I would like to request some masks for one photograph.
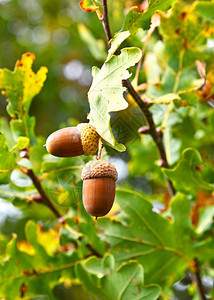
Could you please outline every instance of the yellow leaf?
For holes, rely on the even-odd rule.
[[[20,241],[18,241],[17,244],[17,248],[21,251],[25,253],[33,256],[34,254],[35,256],[35,250],[31,244],[24,240]]]
[[[93,12],[99,9],[99,7],[95,4],[93,0],[81,0],[79,4],[80,4],[80,6],[84,11],[89,12]]]
[[[43,231],[42,227],[38,225],[37,228],[37,233],[38,243],[43,246],[49,255],[53,255],[59,247],[60,243],[59,242],[59,232],[58,228],[51,228],[51,229],[47,231]]]

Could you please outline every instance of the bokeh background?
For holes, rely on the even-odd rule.
[[[82,122],[86,120],[89,109],[87,98],[87,92],[91,83],[91,67],[95,65],[99,66],[102,65],[107,53],[105,42],[105,36],[101,24],[97,18],[96,13],[86,13],[80,9],[79,0],[0,0],[0,35],[1,39],[0,56],[0,68],[6,68],[13,69],[15,63],[21,56],[24,52],[33,52],[36,56],[36,60],[34,64],[34,71],[43,65],[48,67],[48,77],[42,92],[34,99],[31,111],[32,115],[36,116],[37,121],[36,132],[45,136],[59,128],[60,124],[66,123],[69,118],[75,124],[75,119]],[[121,28],[124,16],[120,13],[125,10],[125,1],[109,1],[111,26],[113,32],[117,31]],[[7,116],[5,109],[5,101],[0,100],[0,114]]]
[[[49,134],[58,129],[67,126],[75,126],[81,122],[87,122],[87,115],[90,111],[87,96],[92,80],[91,70],[93,66],[101,67],[107,55],[107,46],[105,34],[95,12],[87,13],[80,8],[78,0],[0,0],[0,37],[1,41],[0,54],[0,68],[7,68],[13,70],[16,62],[24,52],[32,52],[37,56],[32,68],[35,72],[42,66],[46,66],[48,70],[47,78],[40,94],[35,97],[30,108],[30,114],[36,117],[36,135],[46,139]],[[117,128],[124,128],[119,132],[120,138],[119,142],[125,143],[127,146],[135,141],[140,140],[137,130],[144,123],[141,111],[130,104],[131,115],[129,110],[112,115],[112,124],[115,136],[117,137]],[[112,32],[115,33],[121,29],[124,21],[125,15],[131,6],[142,3],[141,1],[109,0],[109,16]],[[128,175],[127,163],[130,159],[128,152],[118,153],[107,146],[107,152],[119,171],[119,179],[123,181]],[[6,127],[10,119],[6,110],[7,101],[0,93],[0,110],[1,130]],[[152,191],[148,183],[143,176],[129,177],[130,184],[142,190],[142,183],[148,193]],[[142,30],[133,38],[123,44],[142,47],[141,38],[146,33]],[[3,224],[6,217],[15,218],[11,212],[18,213],[14,207],[7,203],[6,208],[10,208],[8,214],[0,218]],[[151,160],[158,157],[155,153]],[[2,211],[5,205],[1,201]],[[134,151],[138,151],[140,143]]]
[[[36,116],[36,135],[46,139],[49,134],[62,127],[75,125],[81,122],[87,122],[87,113],[89,113],[89,104],[86,96],[92,81],[91,70],[93,66],[101,67],[107,55],[107,46],[103,29],[95,13],[87,13],[81,10],[78,0],[0,0],[0,68],[7,68],[13,70],[16,62],[23,53],[30,52],[34,53],[36,57],[33,67],[35,72],[42,66],[46,66],[48,70],[48,76],[41,93],[35,97],[31,106],[30,114]],[[0,257],[3,254],[5,247],[13,232],[18,234],[19,239],[24,238],[24,227],[27,216],[12,204],[0,198],[0,250]],[[110,0],[109,5],[110,9],[109,14],[112,32],[117,32],[122,26],[125,14],[131,5],[142,1],[128,2],[124,0]],[[58,286],[54,291],[56,299],[93,299],[79,286],[75,286],[71,289]],[[7,115],[5,98],[0,94],[0,129],[8,133],[7,138],[10,139],[8,123],[11,118]],[[128,169],[126,163],[130,158],[125,154],[120,157],[110,158],[119,171],[120,181],[128,177]],[[136,130],[142,124],[135,121],[129,133],[134,135],[134,140],[138,137]],[[50,212],[39,208],[34,211],[35,215],[39,214],[45,217]],[[24,177],[22,183],[19,177],[18,185],[24,188],[29,184]],[[141,35],[134,40],[134,44],[141,46]],[[118,156],[116,152],[108,149],[112,156]],[[35,299],[49,299],[42,296]],[[136,184],[140,185],[140,181],[136,178]],[[127,130],[123,137],[127,139]],[[139,111],[139,118],[143,117]],[[46,226],[52,226],[49,222]]]

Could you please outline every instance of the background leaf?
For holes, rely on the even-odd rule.
[[[160,294],[160,287],[156,286],[143,286],[143,268],[136,262],[130,262],[123,265],[117,269],[108,266],[107,261],[110,259],[113,263],[114,257],[107,254],[102,261],[95,258],[90,258],[84,262],[76,266],[76,272],[81,281],[85,286],[95,297],[99,297],[104,300],[108,300],[113,299],[117,300],[122,299],[120,300],[130,299],[134,297],[136,299],[142,299],[155,300]],[[98,268],[98,264],[103,275],[100,279],[95,275],[93,273],[97,272]],[[93,270],[93,265],[95,267]],[[87,266],[90,265],[90,268]]]
[[[26,298],[33,297],[37,295],[48,295],[50,299],[54,299],[52,289],[57,283],[61,276],[63,276],[63,270],[65,270],[64,276],[70,276],[72,279],[72,270],[74,266],[74,262],[78,260],[78,256],[75,250],[67,256],[57,250],[57,255],[49,255],[47,250],[38,242],[40,231],[37,225],[30,220],[26,225],[26,234],[27,242],[18,243],[15,234],[9,243],[8,242],[4,261],[0,267],[0,282],[1,286],[0,295],[2,297],[6,297],[10,299],[20,299],[22,284],[26,287],[24,294]],[[47,233],[46,234],[46,242],[51,236],[53,244],[53,232]],[[56,246],[58,241],[57,236],[57,231],[55,231],[55,244]],[[52,247],[54,246],[45,242],[45,247]]]
[[[213,144],[214,115],[211,106],[214,93],[213,36],[212,1],[177,0],[168,12],[156,12],[150,26],[151,8],[169,2],[152,0],[138,2],[136,11],[131,6],[138,1],[110,1],[108,9],[111,30],[114,37],[105,65],[115,59],[123,47],[137,47],[143,50],[143,59],[136,74],[136,66],[130,68],[131,80],[143,99],[147,100],[156,125],[161,127],[168,160],[174,172],[182,158],[181,153],[190,147],[198,153],[185,158],[186,172],[174,177],[178,190],[175,196],[170,199],[163,172],[158,165],[159,154],[150,135],[138,135],[138,128],[146,124],[142,113],[130,95],[120,89],[120,93],[129,104],[128,109],[109,113],[111,118],[110,123],[114,137],[117,141],[126,144],[127,151],[121,154],[106,145],[101,157],[114,162],[119,174],[117,198],[113,208],[107,216],[97,221],[85,212],[82,202],[82,192],[81,167],[92,158],[82,156],[74,158],[53,158],[43,146],[48,135],[59,128],[76,125],[87,121],[89,106],[87,95],[92,80],[91,73],[92,65],[101,68],[107,53],[107,43],[100,19],[102,9],[99,1],[93,1],[98,8],[95,13],[85,13],[74,0],[68,1],[57,0],[47,1],[4,1],[0,2],[0,34],[1,38],[0,65],[11,70],[18,56],[33,48],[37,57],[34,63],[35,71],[42,65],[47,66],[49,71],[44,90],[36,97],[25,114],[23,108],[23,95],[30,99],[36,88],[28,82],[24,91],[22,67],[17,65],[16,78],[18,83],[11,91],[7,111],[12,118],[9,128],[6,118],[5,102],[0,100],[0,130],[5,136],[7,141],[2,149],[5,155],[16,161],[11,174],[6,169],[7,179],[0,186],[0,299],[31,299],[36,298],[86,300],[102,292],[101,285],[106,293],[99,298],[103,299],[112,295],[112,287],[116,285],[116,297],[118,293],[117,282],[124,288],[124,278],[136,271],[122,297],[126,299],[189,298],[198,298],[195,285],[189,273],[193,271],[193,260],[196,256],[200,264],[202,283],[213,281],[213,192],[214,162]],[[64,217],[65,223],[61,224],[49,208],[41,203],[41,197],[29,177],[21,172],[22,166],[32,169],[50,200]],[[3,68],[4,76],[8,77],[9,87],[15,73]],[[26,145],[29,158],[21,158],[18,151]],[[80,281],[75,270],[75,264],[81,267]],[[195,61],[200,61],[204,73],[198,71]],[[87,31],[78,31],[79,24],[84,24]],[[127,31],[120,31],[126,18]],[[92,1],[82,1],[87,6],[94,5]],[[214,299],[213,290],[207,297]],[[125,148],[115,143],[117,150]],[[26,73],[30,74],[32,65]],[[197,177],[195,183],[192,174]]]
[[[184,235],[182,241],[184,249],[179,250],[181,241],[178,241],[176,237],[176,227],[163,217],[152,211],[152,204],[148,201],[139,193],[134,192],[130,190],[121,190],[117,192],[116,200],[125,215],[121,214],[116,218],[112,220],[106,218],[98,220],[104,231],[104,235],[103,238],[111,244],[110,252],[115,256],[115,260],[119,264],[129,259],[134,258],[143,265],[145,272],[145,284],[154,283],[163,284],[169,274],[172,281],[175,280],[179,273],[187,267],[192,250],[188,248],[188,257],[185,251],[185,237]]]
[[[181,160],[180,160],[175,168],[170,170],[166,169],[164,169],[164,174],[174,183],[175,187],[178,191],[180,191],[188,193],[195,193],[195,191],[199,190],[203,190],[212,191],[214,188],[213,184],[210,184],[204,181],[200,173],[200,172],[202,161],[201,157],[198,151],[194,149],[187,149],[183,152],[182,156]]]
[[[17,143],[12,149],[12,151],[19,150],[23,150],[24,148],[28,147],[29,143],[29,139],[26,137],[20,136],[17,141]]]
[[[103,40],[96,40],[92,33],[84,24],[79,24],[78,29],[80,36],[82,40],[88,47],[89,51],[90,51],[92,56],[99,61],[100,59],[101,61],[105,60],[106,56],[105,45],[103,41]]]
[[[155,0],[149,2],[149,6],[148,7],[145,11],[141,12],[142,11],[137,11],[137,7],[132,7],[128,13],[126,17],[125,22],[123,27],[123,31],[129,30],[132,34],[135,34],[139,28],[143,28],[145,30],[149,29],[150,25],[151,18],[155,13],[157,10],[164,11],[168,10],[170,7],[175,1],[175,0]]]
[[[214,9],[214,1],[210,0],[212,1],[196,1],[195,3],[195,7],[197,11],[198,11],[201,16],[211,21],[213,21]]]
[[[22,128],[21,135],[25,135],[33,141],[34,137],[34,129],[35,121],[29,115],[29,110],[33,97],[39,93],[46,79],[47,68],[42,66],[36,74],[32,70],[32,64],[35,59],[35,55],[30,53],[24,53],[20,61],[18,60],[16,64],[15,68],[13,72],[7,69],[0,69],[0,89],[3,89],[3,93],[7,98],[8,104],[7,108],[10,115],[13,119],[18,119],[19,123],[19,128]],[[19,131],[14,128],[16,133]]]
[[[5,184],[9,182],[10,176],[11,173],[15,166],[16,166],[15,157],[12,151],[9,151],[6,139],[3,133],[0,133],[0,182],[1,184]]]

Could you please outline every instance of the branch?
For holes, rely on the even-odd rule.
[[[58,218],[62,220],[63,220],[63,217],[58,211],[53,204],[49,198],[46,194],[42,186],[38,177],[37,177],[32,169],[27,169],[26,171],[25,169],[25,174],[29,176],[30,177],[35,187],[41,196],[42,198],[43,203],[52,210],[52,211],[56,216]]]
[[[131,80],[127,80],[123,81],[124,86],[126,87],[133,98],[140,108],[144,115],[148,125],[149,129],[149,133],[153,139],[154,143],[155,143],[159,153],[160,158],[160,166],[162,167],[169,168],[163,143],[162,139],[159,133],[157,132],[155,124],[153,118],[152,114],[149,110],[146,102],[143,101],[139,94],[134,89],[130,81]],[[171,181],[167,178],[166,177],[166,181],[168,186],[168,190],[171,196],[175,195],[175,190]]]
[[[108,13],[108,9],[107,2],[106,0],[102,0],[103,15],[102,16],[100,19],[102,23],[106,36],[108,44],[109,49],[111,45],[110,46],[110,41],[112,38],[112,36],[109,23]]]
[[[206,300],[207,298],[205,296],[204,288],[201,280],[200,267],[199,263],[196,257],[194,260],[195,273],[194,271],[193,276],[194,281],[196,284],[197,289],[200,300]]]
[[[99,258],[103,258],[103,254],[102,256],[92,245],[88,243],[89,244],[84,245],[89,249],[87,250],[90,250],[92,254],[93,255]]]
[[[129,79],[123,81],[124,86],[126,87],[128,91],[134,99],[143,113],[148,124],[149,128],[149,133],[153,139],[155,143],[159,153],[160,157],[160,166],[167,168],[169,168],[168,162],[167,161],[166,154],[161,136],[158,133],[155,126],[152,114],[149,110],[148,107],[147,103],[143,101],[139,93],[136,92],[131,83]],[[102,0],[103,14],[101,21],[105,31],[108,44],[109,48],[110,46],[110,40],[112,36],[109,23],[108,15],[107,0]],[[166,179],[168,187],[168,191],[172,197],[175,193],[175,191],[172,183],[167,177]]]

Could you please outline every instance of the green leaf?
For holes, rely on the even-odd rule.
[[[128,79],[130,75],[127,69],[132,66],[136,64],[139,60],[141,56],[141,50],[133,47],[134,48],[126,48],[122,49],[121,54],[117,56],[113,56],[99,69],[96,67],[93,68],[93,82],[88,94],[90,107],[90,113],[88,117],[91,123],[96,129],[100,136],[109,144],[114,148],[119,151],[124,151],[125,147],[116,143],[110,124],[110,112],[119,111],[127,108],[128,104],[123,97],[123,93],[126,89],[122,85],[122,80]]]
[[[212,60],[212,47],[207,51],[206,41],[208,37],[212,38],[212,26],[208,20],[202,19],[198,12],[193,7],[192,3],[188,2],[176,1],[171,10],[167,13],[160,12],[161,19],[161,23],[158,29],[162,37],[163,42],[159,41],[156,43],[152,53],[148,53],[145,58],[145,70],[148,81],[148,88],[146,92],[147,96],[152,98],[171,93],[177,93],[182,99],[187,101],[188,104],[193,105],[199,100],[196,90],[203,84],[198,73],[195,62],[198,60],[206,62],[207,61]],[[206,32],[209,27],[210,31]]]
[[[206,28],[208,28],[212,25],[205,19],[201,19],[200,15],[195,11],[194,12],[191,4],[186,1],[185,6],[182,1],[176,1],[175,5],[171,8],[170,14],[165,14],[161,13],[161,24],[159,28],[160,33],[164,39],[165,49],[164,53],[165,61],[175,72],[182,71],[182,69],[186,69],[183,75],[183,81],[189,81],[190,86],[193,85],[192,81],[193,81],[192,77],[199,80],[199,76],[195,66],[195,62],[197,59],[201,61],[206,60],[209,56],[209,54],[202,50],[199,46],[206,45],[206,40],[212,33],[207,33]],[[184,83],[181,84],[184,86]]]
[[[106,62],[110,59],[117,50],[124,40],[128,38],[130,36],[130,32],[128,31],[122,31],[124,32],[120,32],[116,34],[115,35],[113,39],[111,39],[110,44],[111,42],[111,47],[108,52],[108,56],[106,60]]]
[[[17,119],[12,119],[10,122],[11,129],[13,136],[13,137],[16,141],[20,136],[25,136],[25,125],[23,120]]]
[[[12,186],[13,185],[2,185],[0,189],[0,197],[5,200],[13,203],[14,206],[18,207],[23,209],[27,207],[29,199],[31,198],[34,193],[35,195],[35,191],[31,191],[27,192],[27,190],[25,193],[20,191],[21,192],[17,191],[17,185],[15,190]]]
[[[188,266],[192,251],[192,243],[184,238],[178,241],[176,233],[176,226],[156,213],[152,211],[152,204],[148,201],[139,193],[134,192],[130,190],[118,190],[116,196],[116,201],[122,209],[122,213],[117,218],[112,220],[105,218],[98,220],[98,223],[104,231],[103,237],[111,246],[110,251],[114,256],[118,264],[134,258],[143,265],[145,272],[145,280],[146,284],[151,283],[157,283],[163,285],[166,279],[170,277],[171,283],[177,279],[178,274],[184,270]],[[190,244],[190,248],[186,247],[185,243]]]
[[[53,174],[55,172],[62,172],[70,170],[81,170],[81,169],[84,165],[84,161],[78,157],[62,158],[58,158],[54,157],[49,161],[44,161],[42,164],[41,172],[42,171],[44,173],[49,173]]]
[[[179,193],[177,193],[173,198],[170,205],[172,214],[174,219],[174,223],[173,223],[176,234],[176,238],[181,250],[183,249],[183,251],[188,253],[188,252],[192,246],[190,245],[189,240],[192,235],[193,231],[191,223],[191,202],[187,195]]]
[[[6,139],[3,133],[0,132],[0,184],[5,184],[9,182],[10,176],[11,173],[15,166],[16,166],[15,157],[13,153],[14,152],[9,151]]]
[[[172,93],[168,93],[170,94],[166,94],[162,96],[156,98],[152,100],[152,103],[159,104],[168,104],[175,100],[181,100],[180,96],[178,94]]]
[[[181,147],[181,140],[177,138],[174,137],[172,131],[171,127],[167,126],[164,131],[164,138],[163,138],[166,151],[167,160],[170,165],[172,165],[177,162],[180,157]],[[168,121],[169,123],[171,118],[169,118]],[[174,117],[173,121],[177,120]],[[173,118],[173,115],[172,116]]]
[[[97,60],[101,60],[101,61],[105,60],[106,57],[105,44],[103,40],[97,40],[93,35],[89,29],[83,24],[79,24],[78,26],[78,30],[81,38],[86,45],[87,45],[90,52],[93,57]]]
[[[36,139],[34,135],[34,130],[36,121],[35,117],[32,116],[32,117],[27,116],[27,125],[25,122],[25,120],[17,119],[12,119],[10,122],[11,129],[14,139],[17,141],[18,138],[26,135],[26,125],[27,127],[28,129],[27,134],[31,139],[32,144],[36,144]]]
[[[206,238],[207,237],[202,237],[204,238],[200,241],[199,242],[196,249],[197,250],[196,255],[196,257],[200,258],[200,262],[201,261],[204,263],[209,262],[213,260],[213,255],[214,241],[212,233],[211,235]]]
[[[123,264],[120,268],[116,269],[114,266],[114,259],[112,255],[106,254],[102,261],[94,257],[90,258],[84,262],[77,264],[76,269],[76,273],[80,280],[88,291],[93,295],[100,298],[104,300],[109,300],[113,299],[117,300],[140,299],[153,300],[157,299],[160,294],[160,287],[153,285],[147,287],[143,285],[143,269],[141,265],[134,261]]]
[[[49,299],[54,299],[52,291],[54,287],[67,279],[72,279],[73,275],[74,265],[79,259],[76,251],[74,250],[68,255],[66,255],[57,250],[56,245],[54,251],[50,250],[59,239],[58,234],[58,229],[56,229],[53,236],[53,229],[44,233],[41,228],[31,221],[26,224],[26,234],[27,240],[17,241],[15,234],[9,243],[8,243],[5,255],[1,261],[0,268],[0,297],[4,298],[17,300],[20,299],[20,293],[23,283],[26,288],[24,295],[25,299],[30,299],[40,295],[44,295],[49,296]]]
[[[187,149],[182,153],[182,157],[176,166],[176,167],[170,170],[168,169],[163,169],[164,174],[173,182],[176,190],[186,193],[191,193],[195,194],[198,190],[205,190],[210,191],[214,190],[214,185],[206,182],[203,179],[200,173],[200,172],[202,161],[201,157],[198,151],[194,149],[190,148],[188,149]]]
[[[214,129],[214,111],[212,110],[211,109],[209,116],[208,117],[209,123],[213,131]]]
[[[129,169],[129,173],[132,178],[136,178],[140,176],[148,176],[149,179],[152,180],[160,182],[161,180],[163,183],[164,179],[161,170],[155,162],[159,159],[157,150],[155,146],[151,140],[148,136],[144,135],[142,139],[136,141],[130,145],[128,150],[129,152],[130,160],[128,164]],[[144,188],[141,182],[140,186],[144,191]],[[139,169],[139,165],[141,166]]]
[[[61,206],[66,207],[76,206],[76,201],[80,199],[81,195],[81,170],[83,166],[84,162],[80,157],[63,158],[59,158],[47,156],[48,160],[42,162],[41,167],[41,172],[43,173],[42,177],[43,179],[47,178],[46,183],[46,191],[51,198],[56,204]]]
[[[168,10],[175,1],[176,0],[152,0],[154,1],[150,1],[148,8],[144,11],[137,11],[137,7],[132,7],[128,13],[126,17],[125,22],[123,27],[123,31],[130,30],[131,34],[135,34],[139,28],[141,28],[145,30],[149,29],[150,25],[151,18],[155,13],[158,9],[160,11],[164,11]]]
[[[10,128],[8,120],[4,117],[1,117],[0,120],[0,132],[2,132],[5,136],[6,138],[7,136],[7,141],[9,148],[12,148],[13,147],[15,142],[13,137],[12,135],[11,128]]]
[[[18,138],[17,143],[11,150],[12,151],[18,150],[22,150],[27,147],[28,147],[29,143],[29,138],[21,136],[21,137]]]
[[[35,55],[30,53],[26,53],[22,55],[21,60],[16,63],[14,71],[11,71],[7,69],[0,69],[0,89],[3,89],[3,94],[7,97],[8,105],[7,110],[11,117],[22,121],[22,128],[24,128],[25,135],[33,140],[34,136],[33,131],[34,123],[35,121],[29,117],[29,110],[32,100],[40,91],[46,79],[47,67],[41,67],[36,74],[32,70],[32,64],[35,59]],[[23,129],[22,134],[23,136]]]
[[[195,8],[202,17],[208,19],[208,20],[213,21],[214,11],[214,1],[210,0],[212,1],[197,1],[194,3],[195,7]]]
[[[84,236],[87,240],[87,244],[88,242],[100,255],[104,255],[106,244],[102,241],[97,233],[97,230],[96,225],[94,222],[94,221],[90,215],[86,212],[82,202],[82,200],[80,206],[81,219],[80,226],[79,224],[78,229],[82,232]]]
[[[201,234],[205,232],[206,230],[211,229],[209,228],[213,225],[214,211],[214,206],[210,206],[205,208],[200,211],[200,217],[199,222],[196,229],[196,233]]]

